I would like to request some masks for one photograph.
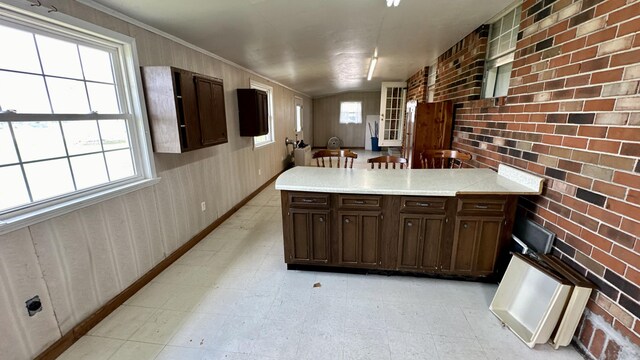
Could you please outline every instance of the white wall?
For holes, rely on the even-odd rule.
[[[294,94],[304,99],[305,128],[311,128],[312,104],[309,98],[136,26],[102,13],[71,0],[51,1],[61,12],[131,36],[136,39],[141,65],[170,65],[223,79],[229,143],[178,155],[155,154],[155,162],[160,180],[159,184],[7,234],[0,236],[0,358],[5,359],[24,359],[34,357],[150,269],[160,261],[283,169],[286,152],[284,142],[285,137],[294,138]],[[235,88],[248,87],[251,78],[274,86],[275,143],[259,149],[253,149],[251,138],[239,137]],[[27,316],[25,301],[35,295],[42,297],[44,310],[31,318]],[[207,212],[200,212],[200,201],[207,201]]]

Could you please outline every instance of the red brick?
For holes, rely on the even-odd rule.
[[[611,251],[612,245],[611,241],[601,236],[590,231],[585,229],[581,234],[581,237],[588,243],[598,248],[607,253]]]
[[[637,205],[640,205],[640,191],[633,189],[629,189],[629,191],[626,198],[627,201],[633,203]]]
[[[595,358],[599,358],[603,350],[606,338],[605,334],[604,333],[601,329],[596,329],[593,336],[590,347],[589,346],[589,351]]]
[[[608,343],[605,351],[604,358],[607,360],[618,360],[620,350],[620,346],[617,344],[613,338],[611,338]]]
[[[565,20],[565,21],[555,24],[548,29],[548,31],[547,36],[550,37],[568,29],[569,20]],[[576,28],[571,29],[575,32]]]
[[[582,327],[581,333],[579,339],[582,344],[587,348],[589,347],[591,340],[593,336],[594,329],[592,324],[590,320],[586,319],[583,324]]]
[[[597,248],[593,248],[591,255],[593,259],[599,262],[606,267],[616,272],[616,273],[623,274],[626,268],[626,264],[611,256],[603,252]]]
[[[640,221],[640,207],[635,206],[625,202],[619,201],[615,199],[609,198],[606,205],[607,209],[614,212],[633,219]]]
[[[640,127],[610,127],[608,133],[607,138],[612,139],[616,139],[634,141],[640,141]]]
[[[636,334],[629,330],[626,326],[616,319],[613,323],[613,327],[624,336],[634,344],[640,346],[640,337]],[[605,355],[607,354],[606,353],[609,349],[607,348],[606,352],[605,350]],[[617,347],[617,342],[616,345]],[[613,358],[616,359],[618,358]]]
[[[620,229],[631,234],[640,234],[640,222],[638,222],[631,220],[627,218],[623,218],[622,221],[622,225],[621,223]]]
[[[630,64],[637,63],[640,56],[640,48],[635,50],[630,51],[623,53],[617,54],[612,56],[610,66],[613,67],[621,66]]]
[[[594,313],[602,317],[607,323],[612,324],[613,322],[613,318],[610,314],[597,304],[591,299],[589,299],[588,302],[587,307]]]
[[[620,68],[621,69],[616,69],[597,72],[592,74],[591,82],[589,83],[593,84],[608,83],[608,82],[621,81],[624,69]]]
[[[577,31],[576,27],[570,29],[555,36],[554,40],[554,44],[562,44],[570,40],[571,40],[575,39]],[[584,38],[577,44],[584,44],[585,40]],[[579,46],[575,49],[584,47],[582,46]],[[570,48],[572,48],[576,45],[571,45]],[[565,53],[571,51],[562,51]],[[564,44],[567,45],[569,44]]]
[[[607,132],[607,127],[599,126],[590,126],[584,125],[586,126],[579,126],[578,131],[578,136],[591,137],[600,138],[604,138]]]
[[[593,205],[589,205],[588,208],[587,214],[604,222],[615,227],[617,227],[620,225],[622,217],[618,215],[604,209],[598,206]]]
[[[601,30],[593,34],[588,36],[586,42],[587,46],[604,42],[612,39],[616,37],[617,27],[612,27],[605,29]]]
[[[562,136],[550,135],[543,135],[542,140],[543,143],[553,145],[561,145],[562,143]]]
[[[545,167],[541,165],[531,162],[530,161],[527,165],[527,169],[538,174],[544,175],[545,171]]]
[[[615,244],[611,252],[613,256],[629,264],[640,264],[640,255],[625,248],[625,247]]]
[[[626,191],[626,188],[622,187],[596,180],[594,182],[592,190],[611,196],[621,199],[624,199]]]
[[[593,182],[594,181],[590,178],[571,173],[567,173],[567,176],[566,181],[570,183],[578,186],[583,188],[590,189]],[[574,209],[578,210],[580,209],[576,208]],[[585,209],[586,211],[586,207],[585,205]]]
[[[632,5],[621,9],[616,11],[609,14],[607,24],[610,25],[624,21],[634,17],[640,12],[640,3],[636,3]]]
[[[572,55],[570,54],[565,54],[567,55],[560,56],[553,58],[549,61],[549,68],[557,68],[557,67],[569,64],[571,61]],[[597,48],[596,51],[597,53]]]
[[[580,64],[571,64],[573,65],[568,65],[558,68],[556,74],[557,77],[565,77],[571,75],[575,75],[579,73],[580,68]]]
[[[593,47],[588,48],[577,51],[571,54],[571,63],[577,63],[586,60],[595,58],[597,54],[597,46],[593,46]]]
[[[596,7],[595,16],[598,17],[604,14],[611,12],[620,8],[626,5],[626,0],[608,0],[601,3]]]
[[[590,150],[599,151],[617,154],[620,148],[621,143],[619,141],[615,141],[601,140],[591,139],[589,142],[588,149]]]
[[[626,278],[630,281],[635,284],[640,284],[640,271],[637,271],[632,268],[633,267],[628,267],[626,272],[625,277]],[[638,322],[639,323],[640,325],[640,322]]]
[[[572,87],[583,86],[589,84],[589,79],[590,81],[591,75],[589,74],[584,74],[586,75],[581,75],[568,78],[567,78],[565,83],[567,88],[568,87]]]
[[[638,175],[634,175],[632,174],[619,171],[615,171],[613,178],[613,182],[630,187],[631,188],[638,188],[638,184],[640,184],[640,176]]]
[[[562,142],[562,146],[564,146],[572,148],[586,148],[588,143],[588,139],[584,138],[565,136]]]
[[[619,25],[618,34],[619,37],[629,34],[634,33],[640,32],[640,18],[637,18],[630,21],[623,23]]]
[[[584,112],[593,111],[613,111],[615,103],[615,99],[600,99],[598,100],[591,100],[585,101],[584,108]]]

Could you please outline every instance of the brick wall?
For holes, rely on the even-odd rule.
[[[483,72],[486,55],[489,28],[488,25],[482,25],[451,48],[446,52],[438,57],[434,101],[453,100],[458,100],[463,101],[480,99]]]
[[[427,84],[429,67],[424,67],[413,75],[407,80],[407,101],[414,100],[418,102],[423,102],[427,101]]]
[[[599,289],[592,295],[575,340],[591,357],[599,359],[640,358],[640,86],[640,0],[524,0],[519,36],[508,97],[464,102],[457,113],[454,132],[454,148],[471,152],[474,156],[469,166],[497,168],[499,163],[507,163],[546,178],[543,195],[520,198],[518,210],[558,234],[553,251],[557,256],[593,281]],[[452,49],[439,58],[438,70],[446,74],[458,56],[465,56],[468,52]],[[458,91],[440,92],[435,98],[442,100],[478,96],[473,94],[460,97]],[[467,78],[475,90],[479,84],[474,78]],[[479,40],[479,53],[484,53],[485,44]],[[437,83],[449,78],[438,73]]]

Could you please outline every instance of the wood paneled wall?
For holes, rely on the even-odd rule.
[[[307,97],[151,32],[70,0],[47,1],[61,12],[133,37],[137,42],[140,65],[170,65],[223,79],[229,143],[177,155],[155,153],[154,160],[161,181],[157,185],[122,196],[7,234],[0,236],[0,349],[1,359],[26,359],[34,357],[110,299],[284,168],[286,154],[284,137],[294,138],[294,95],[304,98],[305,128],[312,129],[312,101]],[[235,88],[249,87],[251,78],[266,83],[274,87],[275,143],[255,150],[251,138],[240,137]],[[33,317],[28,317],[24,301],[39,294],[44,310]],[[207,202],[207,212],[200,211],[201,201]],[[45,12],[45,7],[34,10]]]
[[[380,107],[380,98],[381,94],[378,90],[377,92],[347,92],[320,98],[313,98],[313,145],[317,147],[322,147],[326,146],[328,139],[334,136],[339,137],[343,142],[343,147],[364,147],[365,135],[366,115],[379,115]],[[339,124],[340,108],[340,101],[362,101],[363,119],[362,124]]]

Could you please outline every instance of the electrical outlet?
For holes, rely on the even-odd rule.
[[[206,211],[206,202],[201,202],[201,210],[202,212]]]
[[[261,169],[258,169],[258,175],[261,175]]]

